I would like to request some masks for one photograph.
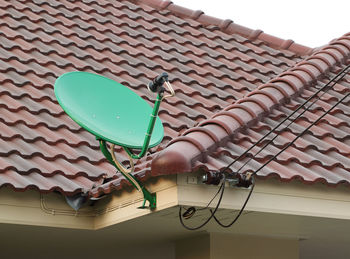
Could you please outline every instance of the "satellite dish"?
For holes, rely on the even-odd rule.
[[[99,141],[101,150],[110,163],[114,165],[131,183],[134,187],[143,192],[144,196],[144,202],[141,208],[145,208],[145,203],[147,199],[150,203],[150,207],[155,209],[156,203],[156,196],[140,184],[132,174],[134,168],[133,159],[138,159],[144,156],[149,148],[157,145],[162,141],[164,134],[163,124],[157,115],[161,101],[175,94],[168,80],[168,75],[163,73],[154,79],[148,86],[149,90],[158,94],[155,104],[153,108],[144,100],[130,89],[117,82],[105,77],[96,74],[85,72],[70,72],[64,74],[57,79],[54,86],[55,95],[59,103],[65,112],[79,125],[94,135]],[[114,152],[114,145],[119,145],[126,151],[129,156],[130,165],[131,169],[126,169],[122,164],[117,161]],[[162,84],[165,84],[171,93],[170,95],[164,95],[165,89]],[[111,151],[108,150],[106,142],[111,143]],[[134,154],[134,150],[139,150],[138,154]]]
[[[61,76],[56,80],[54,89],[57,100],[63,109],[75,122],[88,131],[98,137],[106,141],[120,146],[137,149],[142,148],[150,117],[152,113],[152,108],[138,95],[128,88],[117,82],[105,77],[99,75],[86,72],[70,72]],[[164,132],[161,120],[157,117],[149,146],[153,147],[159,144],[163,138]]]

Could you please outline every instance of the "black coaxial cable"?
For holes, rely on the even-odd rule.
[[[223,174],[222,182],[219,189],[217,193],[221,191],[221,193],[218,201],[215,207],[214,211],[209,210],[211,214],[203,223],[196,227],[190,227],[186,225],[183,221],[182,206],[180,206],[179,211],[179,217],[181,225],[188,230],[197,230],[203,227],[207,224],[208,224],[210,220],[214,217],[221,203],[222,198],[224,193],[225,185],[225,175]],[[215,194],[214,198],[216,196]],[[211,202],[213,200],[212,198]]]
[[[294,119],[289,123],[287,127],[302,115],[318,100],[330,89],[337,83],[342,79],[344,78],[348,71],[346,71],[350,68],[350,64],[343,69],[335,76],[325,85],[318,90],[313,94],[303,103],[294,111],[284,119],[276,126],[263,136],[255,143],[244,152],[238,157],[236,159],[226,166],[224,170],[221,170],[221,172],[225,172],[228,169],[235,163],[247,155],[253,148],[259,144],[267,137],[273,132],[274,132],[284,123],[288,120],[302,108],[311,100],[318,95],[321,91],[325,90],[325,91],[322,95],[318,97],[303,111]],[[264,149],[267,145],[271,144],[276,138],[278,134],[273,138],[266,144],[263,147],[254,157]],[[245,164],[239,168],[238,172],[252,159],[251,157]],[[332,86],[329,85],[333,82]]]
[[[295,141],[305,134],[310,128],[316,124],[321,120],[330,112],[339,104],[344,100],[350,95],[350,92],[349,92],[339,100],[329,109],[324,113],[316,120],[312,123],[299,134],[289,143],[275,155],[272,157],[256,170],[254,171],[253,175],[255,175],[261,170],[268,164],[272,161],[277,158],[277,156],[281,154],[283,152],[289,147],[295,143]]]

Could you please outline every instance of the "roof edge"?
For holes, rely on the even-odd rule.
[[[138,4],[142,3],[150,6],[159,10],[167,10],[178,16],[186,18],[190,18],[202,24],[207,25],[213,25],[217,26],[224,32],[228,34],[232,34],[236,33],[249,39],[250,40],[259,40],[263,41],[269,45],[276,48],[290,51],[297,54],[302,56],[306,56],[311,55],[314,51],[314,49],[294,42],[293,40],[289,39],[286,40],[266,33],[259,29],[255,30],[249,28],[235,23],[232,20],[228,19],[223,20],[212,16],[206,15],[203,11],[199,10],[194,10],[174,4],[174,3],[168,0],[127,0],[133,3]]]
[[[205,163],[209,155],[220,146],[224,146],[229,141],[239,132],[243,129],[249,127],[270,113],[271,110],[287,102],[292,98],[297,95],[305,88],[311,85],[336,65],[343,63],[346,59],[350,57],[350,32],[327,45],[312,55],[281,74],[277,77],[262,85],[241,99],[217,113],[211,118],[203,121],[196,127],[189,129],[180,136],[172,140],[165,149],[160,152],[153,160],[151,164],[151,172],[152,176],[183,173],[190,172],[196,169],[196,160]]]

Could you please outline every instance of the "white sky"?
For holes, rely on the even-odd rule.
[[[209,15],[223,19],[230,19],[234,22],[252,29],[260,29],[266,33],[285,39],[292,39],[297,43],[311,47],[317,47],[326,44],[333,39],[340,37],[346,33],[350,32],[350,0],[294,0],[290,1],[276,0],[203,0],[172,0],[172,3],[195,10],[200,10]]]

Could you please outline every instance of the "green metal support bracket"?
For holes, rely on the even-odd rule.
[[[134,184],[135,183],[128,178],[131,177],[140,185],[144,198],[143,204],[140,208],[146,208],[155,209],[156,207],[156,194],[148,191],[145,186],[144,186],[131,174],[127,175],[122,172],[124,171],[120,169],[113,160],[111,154],[108,149],[105,141],[99,138],[96,139],[99,141],[101,151],[109,162],[120,172],[121,172],[126,179],[138,190],[138,186]],[[147,200],[148,202],[149,200],[149,207],[145,206]]]

